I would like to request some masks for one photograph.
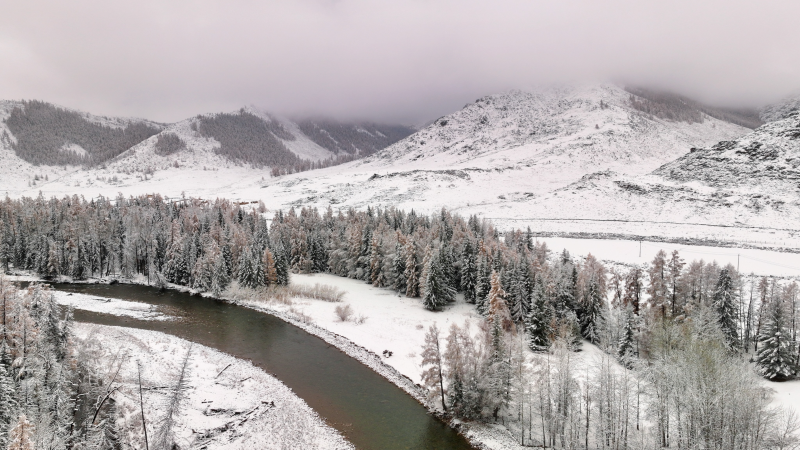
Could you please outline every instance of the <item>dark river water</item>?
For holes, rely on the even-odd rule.
[[[403,391],[361,363],[320,339],[274,316],[215,300],[173,291],[160,292],[154,288],[136,285],[82,285],[56,284],[55,289],[140,302],[163,307],[177,319],[169,322],[147,321],[76,310],[76,321],[161,331],[245,359],[275,376],[292,389],[335,428],[339,430],[359,449],[391,450],[396,449],[472,449],[465,439],[439,420],[429,415],[424,407]]]

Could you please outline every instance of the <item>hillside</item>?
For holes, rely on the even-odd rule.
[[[528,209],[524,201],[565,187],[589,173],[606,170],[632,175],[645,174],[697,147],[737,137],[747,132],[746,128],[699,113],[699,120],[691,122],[663,119],[638,110],[631,104],[631,94],[620,87],[608,85],[591,85],[530,92],[514,91],[482,98],[447,116],[441,118],[417,133],[367,158],[334,168],[269,180],[261,192],[269,206],[312,204],[322,207],[359,206],[374,203],[435,211],[444,206],[469,212],[481,212],[490,217],[506,217],[512,209],[514,214],[535,215],[537,211]]]
[[[10,195],[37,195],[40,190],[47,195],[59,195],[76,192],[94,196],[111,192],[137,193],[158,191],[173,195],[194,188],[219,189],[245,179],[257,181],[269,176],[270,169],[286,172],[336,164],[366,156],[412,133],[411,127],[357,122],[350,123],[324,119],[304,119],[292,120],[275,116],[253,108],[243,108],[236,112],[199,115],[173,124],[161,124],[145,120],[98,116],[38,101],[0,101],[0,190]],[[218,173],[212,178],[208,172],[226,170],[227,174]]]
[[[299,167],[305,162],[317,162],[339,156],[362,157],[371,154],[411,134],[414,130],[406,126],[365,123],[346,123],[323,119],[303,119],[294,121],[279,118],[252,108],[243,108],[237,112],[201,115],[175,124],[161,124],[141,119],[119,118],[98,116],[65,108],[40,101],[2,101],[0,105],[0,143],[23,161],[38,166],[71,166],[94,167],[116,160],[124,160],[128,155],[122,155],[133,148],[142,151],[148,149],[157,156],[166,157],[179,153],[210,150],[229,162],[257,167]]]
[[[528,201],[524,207],[538,211],[537,217],[633,221],[650,221],[706,224],[741,227],[760,227],[771,229],[797,230],[800,215],[800,112],[794,111],[784,118],[770,122],[737,139],[722,141],[706,148],[693,148],[691,152],[643,176],[634,177],[612,172],[602,172],[589,175],[562,189]],[[642,224],[640,230],[642,235],[651,235],[648,230],[652,225]],[[608,223],[609,228],[617,225]]]

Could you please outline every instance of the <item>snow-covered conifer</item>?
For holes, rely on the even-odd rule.
[[[785,310],[786,306],[781,301],[777,300],[768,305],[767,316],[758,335],[759,348],[756,357],[756,363],[759,373],[764,377],[771,380],[786,380],[794,377],[797,372],[797,360],[796,355],[791,337]]]
[[[429,310],[434,311],[441,310],[443,306],[455,299],[456,291],[447,283],[447,278],[441,266],[441,262],[438,256],[438,251],[434,250],[426,257],[427,263],[425,269],[424,285],[422,291],[422,299],[424,307]]]
[[[720,328],[725,338],[726,344],[731,348],[735,348],[739,346],[738,325],[738,314],[736,302],[735,286],[729,270],[727,268],[720,271],[714,295],[714,307],[719,317]]]
[[[552,312],[550,306],[546,300],[545,295],[544,287],[541,280],[534,285],[531,302],[532,306],[530,311],[526,319],[526,332],[528,336],[529,347],[534,351],[538,352],[545,351],[550,347],[550,339],[553,333],[551,325],[552,319]]]
[[[635,315],[631,306],[624,307],[623,328],[620,338],[617,350],[617,356],[621,364],[628,368],[632,367],[634,359],[636,355],[635,330]]]
[[[419,274],[417,268],[417,260],[415,244],[412,238],[409,238],[406,244],[405,249],[406,260],[405,264],[406,294],[407,297],[418,297],[420,293],[419,281]]]
[[[461,273],[460,278],[461,284],[460,288],[464,293],[465,300],[469,303],[475,304],[476,300],[476,289],[478,273],[477,268],[477,264],[475,251],[470,241],[467,241],[464,246],[462,252],[460,269]]]

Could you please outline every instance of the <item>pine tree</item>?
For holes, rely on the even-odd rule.
[[[461,269],[461,277],[460,275],[461,284],[460,288],[464,292],[464,296],[467,303],[476,303],[476,293],[477,277],[478,277],[476,256],[473,248],[470,242],[467,241],[462,252]]]
[[[726,343],[729,348],[737,348],[739,343],[738,332],[738,313],[736,304],[734,284],[728,269],[722,269],[720,272],[714,295],[714,307],[719,317],[720,328],[725,338]]]
[[[256,288],[266,284],[266,279],[259,249],[255,246],[248,246],[242,253],[240,258],[238,280],[243,287]]]
[[[404,248],[399,239],[395,246],[395,250],[392,263],[392,273],[394,282],[393,285],[394,290],[398,292],[405,293],[406,291],[406,278],[405,274],[406,268],[406,258],[404,254]]]
[[[510,303],[510,311],[512,320],[516,323],[523,323],[531,310],[531,292],[534,281],[530,269],[527,264],[523,262],[514,269],[514,276],[511,281],[510,297],[514,298]]]
[[[441,262],[438,256],[438,251],[433,251],[427,259],[427,264],[424,272],[426,275],[424,279],[425,283],[423,291],[423,304],[426,309],[433,311],[441,310],[443,306],[455,299],[456,291],[447,282],[447,278],[441,266]]]
[[[373,235],[370,247],[370,253],[369,272],[370,270],[369,280],[372,285],[376,287],[384,287],[387,279],[383,273],[383,257],[381,247],[381,243],[379,240],[377,235]]]
[[[760,346],[757,352],[756,359],[757,369],[762,376],[770,380],[783,381],[791,378],[797,373],[797,362],[784,309],[786,308],[779,299],[768,305],[768,316],[759,333],[758,340]]]
[[[230,283],[229,269],[227,266],[227,260],[221,254],[220,257],[215,261],[211,289],[212,294],[216,297],[220,297],[223,291],[227,288]]]
[[[277,285],[285,286],[289,284],[290,280],[290,274],[288,256],[287,258],[286,253],[283,247],[280,247],[275,250],[275,265],[277,281]]]
[[[488,309],[489,305],[487,300],[491,285],[491,268],[485,254],[481,253],[478,259],[477,274],[475,295],[476,297],[476,307],[479,313],[485,317],[488,313]]]
[[[585,294],[586,297],[582,303],[581,331],[584,338],[595,344],[599,342],[598,325],[603,318],[604,300],[601,294],[599,285],[596,280],[590,280],[587,291]]]
[[[617,357],[622,365],[630,369],[632,366],[636,355],[635,338],[635,315],[631,306],[624,308],[624,320],[622,333],[618,344]]]
[[[546,351],[551,346],[550,338],[553,332],[551,328],[552,314],[551,310],[546,301],[544,289],[541,281],[534,286],[531,302],[532,307],[526,319],[526,332],[528,336],[528,343],[531,350],[538,352]]]
[[[419,290],[419,275],[417,271],[417,260],[415,246],[412,239],[408,239],[405,249],[406,260],[405,265],[406,293],[406,297],[418,297],[420,293]]]

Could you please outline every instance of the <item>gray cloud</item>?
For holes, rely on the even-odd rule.
[[[729,104],[764,104],[800,88],[800,36],[796,25],[800,3],[788,1],[696,0],[651,1],[439,0],[312,0],[268,1],[148,0],[44,2],[34,0],[4,5],[0,20],[0,98],[37,98],[103,114],[142,116],[170,122],[202,112],[232,110],[248,103],[287,114],[318,114],[417,123],[449,112],[482,95],[549,82],[612,79],[675,90],[709,102]]]

